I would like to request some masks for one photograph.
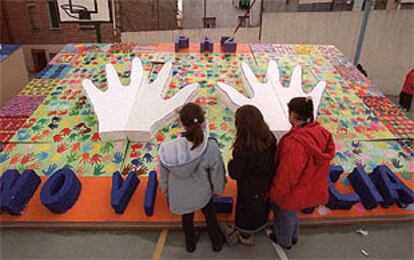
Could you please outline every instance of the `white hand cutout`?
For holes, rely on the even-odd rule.
[[[236,111],[238,107],[249,104],[257,107],[261,112],[265,120],[272,131],[276,131],[283,126],[283,129],[288,130],[290,126],[284,114],[278,98],[277,98],[274,87],[270,82],[268,75],[265,83],[259,82],[251,69],[244,61],[241,65],[242,67],[242,81],[247,90],[249,97],[245,96],[232,87],[221,82],[218,82],[219,95],[223,98],[232,110]]]
[[[113,65],[108,63],[106,66],[106,72],[108,85],[108,89],[104,92],[100,90],[89,80],[83,80],[83,86],[98,119],[98,127],[102,140],[123,140],[127,138],[134,138],[133,141],[146,141],[150,139],[151,135],[150,131],[156,131],[167,118],[166,117],[174,115],[174,111],[180,107],[186,102],[196,97],[198,92],[198,84],[192,84],[179,91],[174,97],[168,100],[163,100],[162,97],[163,90],[168,86],[172,68],[171,62],[165,64],[156,80],[151,83],[148,81],[141,62],[140,58],[134,58],[132,62],[131,75],[131,83],[127,86],[123,86]],[[135,139],[138,135],[140,140]],[[141,131],[148,131],[144,133]]]
[[[316,119],[318,110],[322,96],[326,86],[326,82],[322,81],[318,82],[311,92],[305,93],[302,86],[302,69],[300,65],[297,65],[294,69],[291,78],[289,86],[287,88],[282,86],[279,80],[280,77],[277,62],[271,60],[268,67],[267,76],[275,90],[278,97],[280,101],[286,115],[288,116],[288,104],[290,100],[296,97],[304,97],[311,96],[314,106],[314,118]]]
[[[179,91],[174,96],[169,99],[163,99],[163,93],[168,86],[171,78],[172,62],[167,62],[159,73],[157,79],[150,84],[146,82],[143,84],[139,91],[135,102],[132,108],[128,123],[126,128],[128,139],[135,142],[149,140],[153,134],[162,128],[162,126],[170,122],[176,115],[176,111],[182,107],[186,103],[195,100],[199,94],[199,88],[198,83],[189,84]]]
[[[300,66],[296,67],[293,72],[289,88],[283,87],[280,82],[278,64],[274,61],[270,61],[267,70],[265,83],[260,83],[247,63],[242,62],[242,77],[243,83],[249,93],[249,97],[245,96],[232,87],[218,81],[219,95],[225,100],[230,108],[234,111],[239,107],[248,104],[256,106],[262,113],[271,130],[278,136],[280,136],[291,128],[289,121],[288,109],[287,104],[292,98],[302,96],[312,96],[315,109],[314,108],[315,118],[319,106],[321,97],[326,86],[326,82],[319,82],[312,92],[306,94],[302,88],[302,71]]]
[[[101,91],[88,79],[83,80],[82,83],[87,96],[90,101],[98,120],[98,128],[102,139],[107,140],[119,140],[126,139],[125,128],[127,124],[128,118],[140,86],[142,83],[144,76],[144,71],[140,59],[136,58],[132,60],[131,75],[131,80],[129,85],[123,86],[113,65],[109,64],[106,65],[107,91]]]

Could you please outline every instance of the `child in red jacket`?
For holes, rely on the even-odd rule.
[[[403,111],[409,111],[411,107],[412,100],[414,93],[414,69],[412,69],[407,75],[402,89],[400,95],[399,104],[401,107]]]
[[[274,177],[270,191],[269,196],[273,204],[274,217],[273,222],[273,232],[269,237],[275,242],[286,249],[290,249],[292,245],[297,243],[299,231],[298,220],[296,215],[296,211],[328,203],[328,175],[330,164],[330,160],[335,156],[335,147],[331,134],[316,122],[314,122],[313,107],[312,98],[298,97],[293,99],[288,103],[289,111],[289,120],[292,125],[291,130],[283,136],[279,143],[276,155],[277,164],[275,177]]]

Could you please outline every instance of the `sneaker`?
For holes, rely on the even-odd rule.
[[[249,246],[254,246],[255,244],[255,236],[253,234],[247,238],[245,238],[239,234],[238,237],[238,238],[242,244]]]
[[[221,234],[221,238],[219,243],[217,244],[213,244],[213,251],[216,252],[220,252],[222,249],[223,244],[224,240],[225,239],[223,234]]]
[[[239,234],[238,230],[236,229],[231,225],[229,225],[225,223],[219,223],[220,227],[221,230],[223,234],[227,244],[231,247],[237,244],[239,240],[238,236]]]
[[[196,247],[196,245],[200,237],[201,233],[198,231],[196,231],[195,234],[195,240],[193,241],[186,241],[186,248],[187,252],[191,253],[195,251]]]
[[[299,239],[292,239],[292,244],[295,245],[297,244],[298,240]]]

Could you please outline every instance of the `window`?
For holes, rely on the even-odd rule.
[[[327,12],[332,11],[332,3],[311,3],[309,4],[300,4],[299,3],[297,12]]]
[[[204,29],[205,28],[215,28],[216,26],[216,17],[207,17],[203,18]]]
[[[388,0],[376,0],[374,3],[374,9],[377,10],[384,10],[386,9],[387,1]]]
[[[32,3],[27,5],[29,18],[33,33],[34,32],[39,32],[40,30],[40,26],[38,12],[36,4]]]
[[[373,2],[374,8],[376,10],[382,10],[386,9],[387,1],[388,0],[375,0],[377,1]],[[365,6],[367,6],[366,0],[363,1],[362,9],[363,11],[365,10]]]
[[[354,1],[352,0],[334,0],[332,3],[332,11],[352,11],[353,9]]]
[[[58,8],[56,0],[49,0],[48,3],[49,14],[50,24],[50,28],[52,29],[56,29],[60,28],[58,12]]]
[[[250,0],[240,0],[239,3],[239,7],[242,9],[246,9],[247,11],[250,7]]]
[[[248,27],[249,25],[249,16],[238,16],[238,23],[240,26],[241,27]]]

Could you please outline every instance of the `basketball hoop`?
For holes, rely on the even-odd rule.
[[[109,0],[57,0],[58,5],[60,22],[63,23],[69,23],[90,24],[95,26],[96,32],[97,42],[101,42],[100,23],[106,23],[111,22],[111,9]]]
[[[110,4],[109,0],[57,0],[59,11],[60,23],[68,23],[72,22],[77,23],[94,23],[111,22],[111,13]]]

